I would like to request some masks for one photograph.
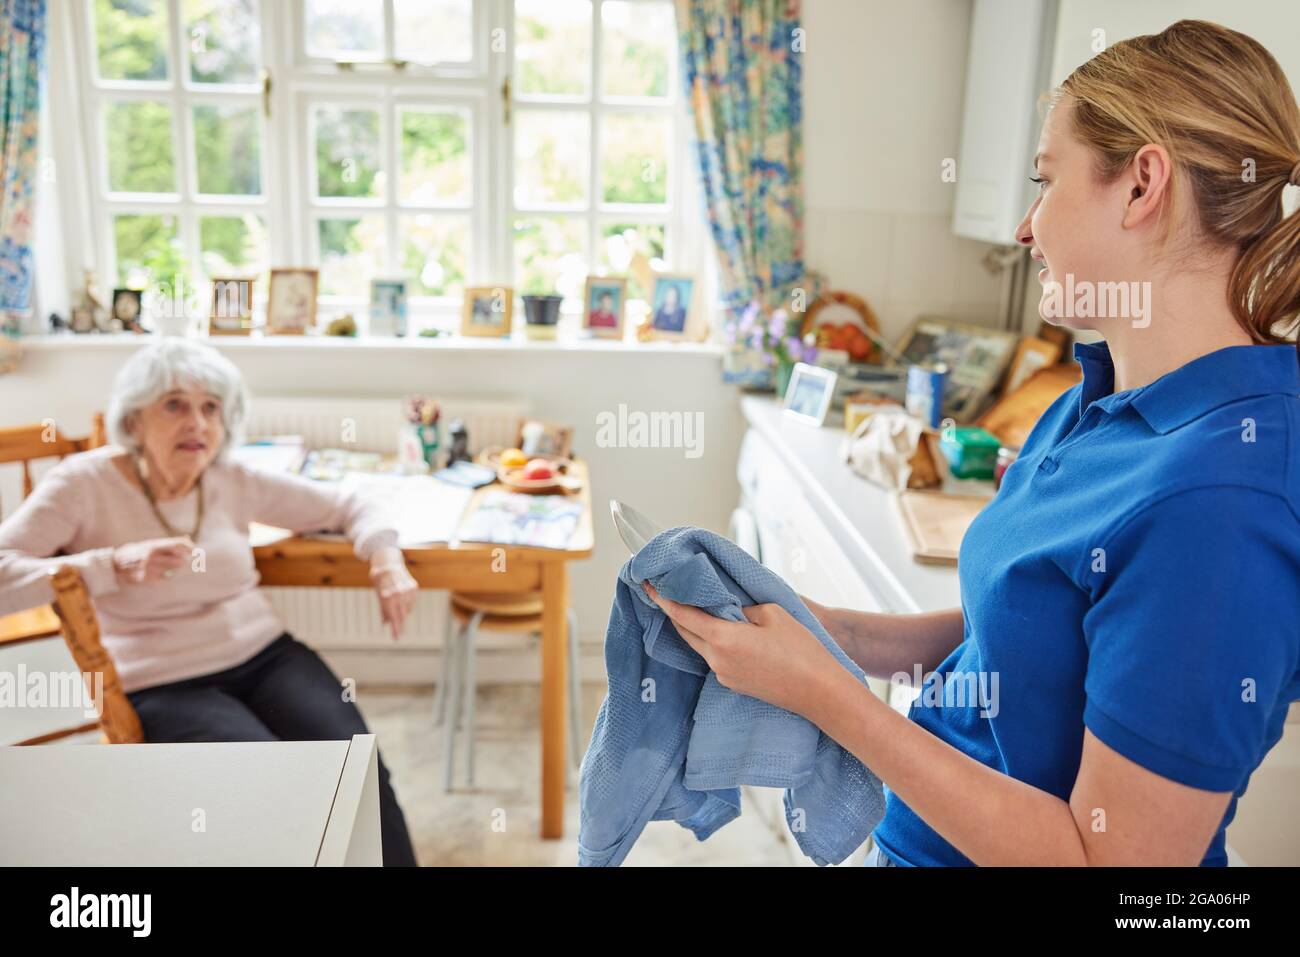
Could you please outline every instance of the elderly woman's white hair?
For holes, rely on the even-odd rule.
[[[240,372],[232,362],[208,345],[181,338],[165,337],[135,353],[120,370],[115,380],[108,408],[106,427],[110,442],[132,451],[138,451],[139,445],[127,430],[130,417],[177,387],[200,387],[220,400],[226,438],[217,454],[222,457],[229,448],[242,442],[248,399]]]

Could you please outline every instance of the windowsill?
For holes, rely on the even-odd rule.
[[[725,346],[718,342],[636,341],[564,337],[554,340],[530,340],[519,334],[508,338],[472,337],[456,335],[436,337],[341,337],[320,335],[230,336],[197,337],[213,345],[238,351],[260,349],[289,350],[360,350],[371,352],[430,350],[501,352],[515,351],[577,353],[594,352],[722,354]],[[136,348],[157,340],[158,336],[127,333],[69,334],[25,335],[16,340],[24,349],[57,351],[81,348],[93,349]]]

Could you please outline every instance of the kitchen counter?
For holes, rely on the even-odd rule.
[[[893,491],[880,487],[853,472],[839,454],[844,430],[830,425],[818,428],[787,418],[781,405],[771,396],[749,395],[741,397],[742,413],[749,424],[767,443],[803,489],[808,502],[885,612],[912,613],[959,607],[960,597],[956,566],[921,564],[914,559]]]

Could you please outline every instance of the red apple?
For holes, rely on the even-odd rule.
[[[547,459],[537,458],[528,462],[523,471],[524,478],[528,480],[539,480],[550,479],[554,477],[554,471],[552,465]]]

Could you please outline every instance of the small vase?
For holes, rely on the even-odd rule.
[[[416,424],[411,425],[412,430],[419,441],[422,457],[431,469],[437,469],[436,461],[441,445],[441,431],[440,424],[436,423],[430,425]]]
[[[775,377],[775,393],[778,398],[784,398],[794,367],[794,362],[779,361],[776,366]]]

